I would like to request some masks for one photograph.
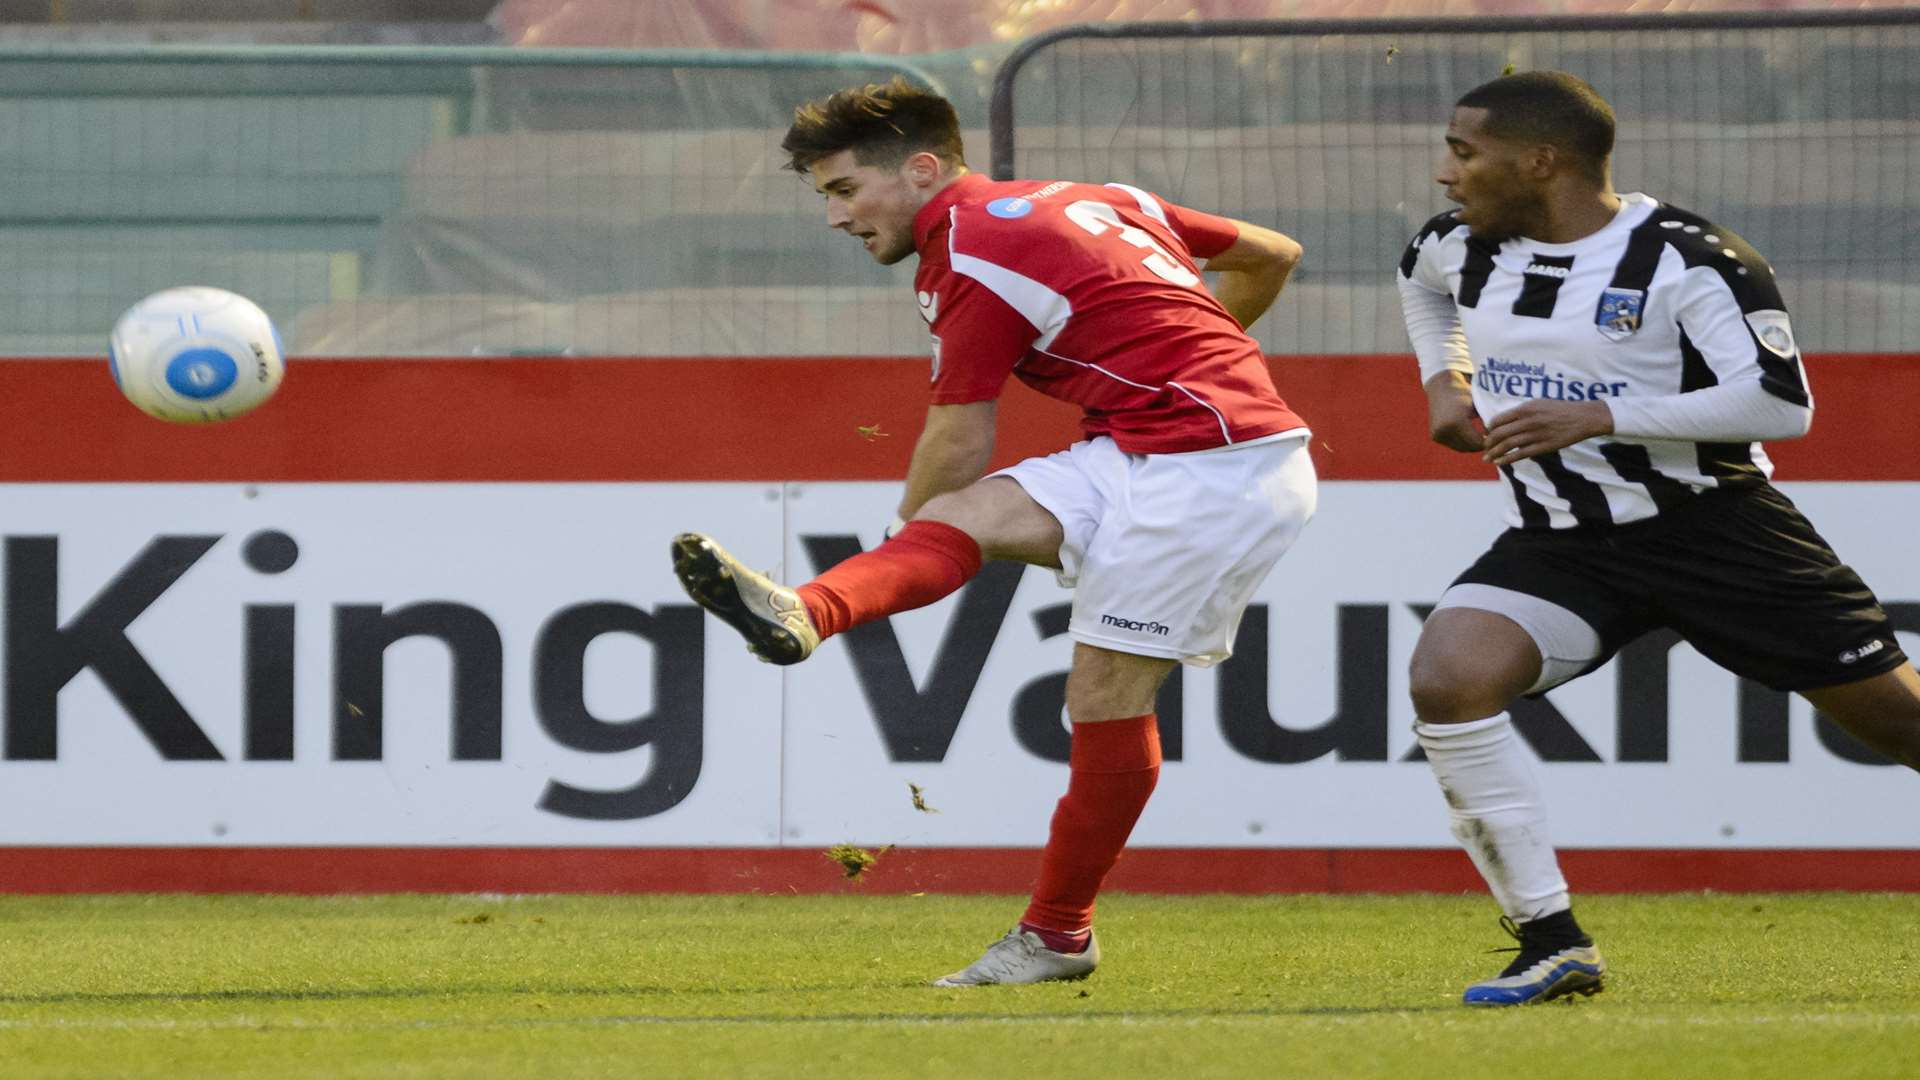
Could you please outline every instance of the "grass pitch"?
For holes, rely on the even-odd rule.
[[[1615,968],[1606,993],[1572,1003],[1480,1012],[1456,1004],[1462,986],[1505,965],[1492,905],[1482,898],[1152,897],[1120,894],[1102,898],[1103,968],[1085,983],[963,990],[932,989],[922,981],[969,963],[1022,909],[1018,898],[868,897],[132,897],[0,899],[0,1077],[497,1077],[678,1076],[987,1077],[1454,1077],[1913,1077],[1920,1074],[1920,895],[1584,897],[1577,910]]]

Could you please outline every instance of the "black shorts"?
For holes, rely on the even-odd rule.
[[[1887,614],[1861,578],[1843,562],[1787,497],[1769,485],[1705,491],[1683,507],[1648,520],[1600,528],[1509,530],[1455,581],[1503,588],[1544,599],[1574,612],[1599,634],[1602,654],[1585,671],[1596,669],[1625,645],[1654,628],[1670,627],[1715,664],[1777,690],[1809,690],[1849,683],[1890,671],[1907,663]]]

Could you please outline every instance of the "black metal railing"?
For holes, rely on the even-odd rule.
[[[1615,183],[1701,212],[1744,236],[1779,265],[1804,339],[1823,352],[1909,351],[1920,338],[1920,163],[1920,9],[1865,11],[1608,16],[1090,24],[1065,28],[1022,43],[998,70],[990,106],[991,169],[998,178],[1125,180],[1181,203],[1279,227],[1302,241],[1309,254],[1284,316],[1261,325],[1262,341],[1274,352],[1397,353],[1406,347],[1389,270],[1420,223],[1447,205],[1433,178],[1453,100],[1508,69],[1560,69],[1583,76],[1610,100],[1620,118]]]

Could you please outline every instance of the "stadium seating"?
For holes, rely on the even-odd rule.
[[[849,81],[848,71],[758,73],[539,67],[232,65],[216,83],[179,65],[0,66],[0,263],[0,352],[93,352],[116,312],[143,293],[188,279],[247,292],[280,317],[294,353],[541,352],[726,355],[752,351],[916,355],[925,348],[925,327],[903,298],[912,268],[878,268],[852,243],[826,229],[817,195],[781,166],[777,143],[791,102]],[[1813,349],[1875,352],[1920,341],[1920,217],[1920,123],[1911,112],[1920,42],[1770,31],[1759,35],[1490,35],[1398,41],[1359,37],[1072,43],[1040,54],[1016,84],[1016,170],[1030,177],[1128,181],[1186,203],[1273,225],[1303,240],[1308,261],[1262,339],[1274,351],[1393,353],[1406,347],[1388,271],[1418,224],[1446,205],[1432,179],[1447,101],[1508,63],[1579,70],[1610,89],[1622,117],[1617,186],[1652,192],[1726,223],[1777,261],[1804,340]],[[955,83],[963,116],[980,115],[979,82]],[[966,132],[974,166],[986,166],[986,131]]]
[[[0,348],[7,352],[96,352],[118,312],[147,292],[182,283],[218,284],[251,295],[271,310],[290,312],[358,290],[360,260],[372,250],[380,224],[403,200],[402,168],[419,148],[451,132],[463,113],[471,82],[408,72],[378,93],[352,92],[338,70],[290,69],[278,87],[182,85],[181,67],[64,67],[46,83],[30,83],[20,69],[0,65],[0,241],[0,261],[12,285],[0,292]]]

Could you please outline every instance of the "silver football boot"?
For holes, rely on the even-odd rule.
[[[672,543],[673,569],[690,597],[743,635],[751,652],[765,662],[789,666],[808,658],[821,639],[798,593],[745,566],[705,535],[689,533],[677,536]]]
[[[1085,978],[1097,967],[1100,955],[1097,939],[1090,936],[1087,948],[1080,953],[1060,953],[1047,948],[1038,935],[1023,931],[1016,925],[1007,935],[990,946],[983,956],[963,970],[932,981],[931,985],[941,987],[1030,984],[1058,980],[1076,980]]]

